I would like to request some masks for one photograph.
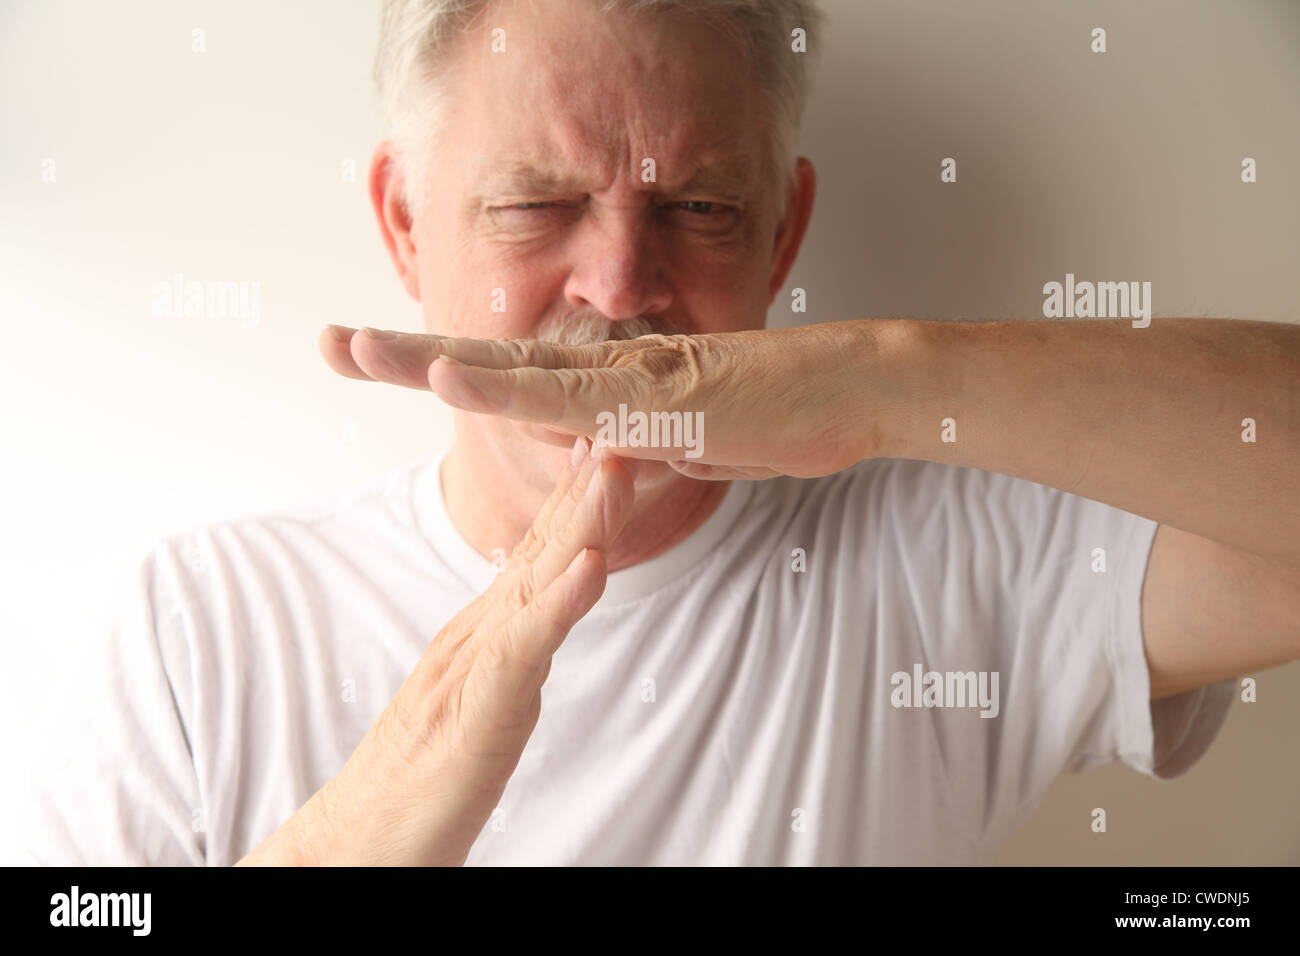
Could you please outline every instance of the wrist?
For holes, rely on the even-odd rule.
[[[297,838],[297,829],[299,817],[296,813],[261,843],[236,862],[234,866],[282,866],[286,867],[309,866],[318,863],[306,851],[310,848]]]
[[[919,423],[923,421],[937,389],[934,373],[922,367],[928,348],[925,338],[929,326],[937,323],[887,318],[870,318],[844,323],[849,328],[852,384],[849,391],[854,397],[854,410],[850,418],[856,431],[855,442],[860,458],[920,458],[916,441]]]

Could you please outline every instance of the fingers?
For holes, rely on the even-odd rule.
[[[504,641],[511,659],[518,662],[517,685],[515,692],[521,696],[539,688],[551,659],[571,630],[594,606],[603,592],[608,572],[604,553],[596,548],[582,548],[564,571],[559,575],[518,615],[511,619],[504,634]],[[537,681],[536,686],[529,686],[532,679]]]
[[[545,540],[550,533],[558,506],[565,504],[565,521],[572,508],[572,503],[567,503],[570,492],[582,469],[590,461],[590,442],[580,437],[575,443],[571,458],[557,481],[556,487],[543,505],[525,538],[490,587],[457,615],[430,645],[426,653],[431,673],[440,674],[480,628],[486,633],[503,625],[526,602],[522,596],[527,589],[518,582],[523,569],[541,547],[540,543],[529,545],[529,539]],[[591,462],[589,472],[596,466]]]
[[[595,467],[591,442],[580,435],[575,441],[570,460],[557,481],[556,487],[536,516],[533,524],[514,550],[509,567],[516,567],[532,560],[553,531],[556,521],[568,521],[577,499],[570,494],[578,480],[583,480],[583,490]]]
[[[495,582],[492,591],[505,612],[505,619],[521,611],[564,570],[584,547],[608,550],[631,509],[634,485],[626,468],[605,455],[604,449],[592,448],[586,439],[579,438],[569,467],[573,473],[561,478],[559,491],[569,477],[568,486],[548,500]]]
[[[568,346],[529,340],[497,340],[398,332],[365,327],[359,330],[331,324],[321,333],[320,345],[323,356],[334,371],[351,378],[377,381],[428,391],[430,366],[442,355],[447,355],[467,365],[498,369],[533,367],[549,369],[600,367],[607,363],[611,355],[627,343],[610,343]]]
[[[318,338],[318,347],[322,356],[333,371],[346,377],[362,380],[370,380],[369,376],[357,365],[351,354],[350,341],[356,330],[339,326],[331,325],[322,330]]]
[[[443,358],[429,368],[428,383],[439,397],[452,406],[470,412],[499,415],[517,421],[544,423],[553,428],[581,434],[595,433],[598,425],[597,416],[604,412],[611,413],[621,404],[634,403],[654,386],[644,369],[633,366],[585,369],[566,368],[552,369],[533,368],[493,369],[450,362]]]
[[[540,587],[535,585],[534,562],[549,542],[570,522],[577,507],[583,499],[598,465],[589,440],[579,437],[575,443],[571,458],[557,481],[556,487],[536,516],[532,525],[514,549],[510,557],[489,588],[479,599],[485,611],[480,621],[486,632],[503,626],[535,596]],[[575,548],[570,561],[579,549]]]
[[[499,636],[505,659],[516,662],[522,675],[535,674],[547,663],[575,624],[591,610],[603,592],[607,576],[604,554],[621,529],[631,505],[631,482],[624,468],[613,460],[603,461],[572,521],[543,550],[531,569],[533,596],[506,624]],[[626,488],[621,487],[618,472],[626,478]]]
[[[350,336],[351,357],[359,369],[372,380],[419,390],[428,390],[428,367],[439,355],[439,343],[445,341],[444,337],[435,335],[392,332],[372,329],[367,327]]]
[[[523,667],[536,668],[547,660],[567,632],[593,605],[603,591],[606,574],[593,570],[592,555],[601,554],[599,564],[603,568],[603,554],[611,548],[631,512],[634,494],[632,478],[625,467],[614,458],[593,457],[583,465],[568,493],[559,502],[530,547],[518,555],[518,564],[510,570],[510,580],[501,582],[513,613],[504,623],[502,638],[509,659],[517,660]]]
[[[364,343],[368,354],[383,361],[402,365],[422,363],[426,369],[441,355],[447,355],[464,364],[496,369],[531,367],[550,369],[602,367],[616,350],[627,347],[627,341],[579,345],[563,345],[531,339],[487,339],[393,332],[366,328],[362,330]]]
[[[472,683],[500,719],[519,721],[534,707],[537,696],[549,672],[552,657],[572,628],[599,600],[608,575],[604,553],[587,547],[579,553],[564,572],[529,605],[528,613],[516,616],[477,657],[482,666],[467,678],[467,694]]]
[[[501,415],[517,421],[541,423],[576,434],[595,434],[599,416],[652,391],[655,385],[646,369],[633,364],[618,364],[623,353],[651,347],[653,342],[638,340],[623,340],[585,345],[560,345],[532,340],[493,340],[329,326],[320,336],[320,350],[333,371],[350,378],[382,382],[435,393],[449,405],[470,412]],[[671,458],[671,452],[648,449],[630,456],[656,459]]]
[[[529,599],[548,588],[565,570],[584,548],[606,551],[612,546],[631,508],[633,494],[630,476],[625,467],[613,459],[596,460],[594,472],[585,483],[585,490],[566,496],[567,501],[559,506],[553,528],[523,576]],[[568,501],[574,501],[570,517],[561,517]]]
[[[425,391],[429,390],[428,367],[440,354],[439,343],[448,340],[436,335],[392,332],[365,327],[359,330],[330,324],[319,335],[319,348],[327,363],[337,373],[353,379],[382,382]]]
[[[506,340],[451,337],[443,340],[441,352],[466,365],[500,370],[527,367],[550,369],[603,367],[613,352],[614,343],[601,343],[582,345],[564,345],[529,339],[516,339]]]
[[[748,467],[703,464],[681,460],[670,460],[666,463],[674,470],[686,477],[698,480],[718,481],[727,480],[762,480],[782,476],[782,472],[764,466]]]
[[[493,617],[492,626],[486,627],[480,657],[492,675],[493,696],[499,708],[517,707],[532,699],[544,682],[551,658],[574,625],[591,610],[603,592],[607,576],[605,553],[614,543],[632,510],[633,484],[630,474],[622,464],[598,451],[578,466],[567,493],[555,498],[550,514],[540,514],[530,534],[531,544],[523,543],[492,588],[507,614]],[[580,439],[577,447],[585,448],[585,439]]]

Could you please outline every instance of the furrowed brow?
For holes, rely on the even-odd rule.
[[[681,186],[675,187],[676,191],[692,191],[715,192],[739,196],[748,194],[754,179],[753,170],[747,161],[738,161],[715,166],[700,166]]]
[[[483,179],[484,191],[529,194],[567,193],[581,190],[576,180],[548,169],[538,167],[526,162],[509,161],[495,165]]]
[[[495,165],[483,176],[481,194],[556,195],[583,192],[585,187],[578,178],[526,162],[506,161]],[[739,158],[722,164],[698,166],[679,186],[673,177],[661,175],[661,186],[668,192],[712,192],[739,198],[748,195],[755,180],[755,172],[749,160]]]

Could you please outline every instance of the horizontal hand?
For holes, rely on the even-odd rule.
[[[879,452],[871,391],[875,339],[870,321],[823,324],[792,329],[645,337],[585,345],[561,345],[529,340],[501,340],[385,332],[378,335],[344,329],[322,335],[321,350],[330,366],[342,375],[433,391],[451,406],[470,412],[492,414],[614,444],[618,456],[666,461],[689,478],[767,478],[780,474],[811,478],[832,473]]]

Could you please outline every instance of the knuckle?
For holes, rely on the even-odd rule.
[[[500,673],[513,665],[516,656],[506,635],[502,633],[495,636],[493,640],[486,642],[479,652],[479,661],[490,673]]]
[[[531,561],[545,544],[545,530],[535,525],[530,527],[512,553],[512,557],[516,564]]]
[[[474,650],[463,643],[453,655],[440,666],[436,676],[413,685],[404,685],[381,714],[376,727],[386,766],[396,765],[403,775],[410,773],[421,778],[463,748],[462,736],[465,716],[463,690]]]
[[[498,611],[515,612],[527,604],[530,582],[527,576],[533,560],[517,550],[514,556],[496,575],[486,594],[490,595],[494,608]]]
[[[554,596],[544,592],[537,595],[532,603],[532,625],[539,630],[548,630],[553,627],[558,619],[560,609],[557,604]]]
[[[437,723],[436,719],[431,724],[424,719],[422,715],[418,717],[403,706],[403,700],[400,694],[381,715],[379,739],[384,756],[396,762],[404,771],[423,771],[429,750],[437,751],[433,739],[436,735],[432,729]]]
[[[681,388],[692,389],[703,379],[704,347],[697,336],[652,334],[633,341],[644,344],[641,348],[617,353],[611,356],[610,367],[626,369],[634,381],[649,394],[666,381],[674,381]]]
[[[532,695],[525,691],[520,697],[506,697],[496,693],[491,708],[479,702],[472,702],[464,706],[474,733],[479,740],[493,735],[508,734],[518,729]],[[481,650],[479,664],[488,682],[504,680],[504,685],[517,688],[522,674],[525,669],[535,669],[513,645],[507,634],[503,632]]]
[[[499,342],[499,346],[506,354],[507,359],[518,364],[531,364],[535,357],[535,343],[526,339],[510,339]]]
[[[378,738],[391,745],[396,744],[400,741],[412,738],[416,735],[415,724],[405,711],[403,696],[399,693],[381,713],[378,726]]]
[[[522,599],[521,606],[526,605],[535,598],[538,593],[536,563],[530,562],[521,568],[519,586]]]
[[[509,608],[516,610],[520,609],[527,605],[531,594],[531,564],[523,564],[501,582],[501,596]]]
[[[588,397],[593,390],[593,379],[588,370],[564,368],[556,370],[560,387],[562,399],[566,408],[582,407],[584,399]]]

